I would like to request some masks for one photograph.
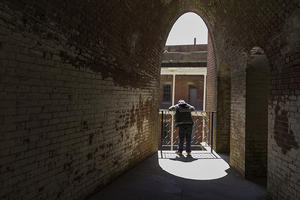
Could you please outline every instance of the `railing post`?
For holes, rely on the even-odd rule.
[[[206,113],[202,112],[201,116],[202,118],[202,140],[201,138],[202,142],[206,142],[204,141],[205,135],[205,128],[206,130],[205,119]]]
[[[211,153],[213,153],[213,136],[214,122],[214,112],[212,112],[212,116],[211,119],[212,117],[211,122]]]
[[[173,151],[173,144],[174,130],[174,115],[172,111],[171,116],[171,121],[172,119],[171,128],[171,151]]]
[[[209,144],[211,140],[210,135],[211,137],[211,116],[210,112],[207,112],[208,122],[208,127],[207,140],[207,144]]]
[[[165,112],[161,111],[161,116],[162,114],[161,119],[161,137],[160,135],[161,139],[160,145],[161,155],[161,159],[163,155],[162,154],[162,150],[163,136],[164,127],[163,118],[164,113]]]

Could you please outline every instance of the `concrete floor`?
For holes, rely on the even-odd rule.
[[[223,155],[211,154],[209,152],[199,151],[192,153],[192,158],[182,157],[177,156],[174,152],[165,151],[161,157],[160,153],[153,155],[117,179],[98,193],[91,197],[89,200],[118,200],[122,199],[135,200],[211,200],[259,200],[266,199],[267,193],[264,187],[243,179],[239,173],[228,165],[228,156]]]

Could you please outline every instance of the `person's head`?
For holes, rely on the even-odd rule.
[[[187,103],[183,100],[179,100],[178,103],[180,105],[186,104]]]

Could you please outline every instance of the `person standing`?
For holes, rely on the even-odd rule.
[[[175,116],[175,124],[179,129],[179,141],[178,150],[176,153],[177,155],[182,156],[182,154],[184,143],[184,139],[186,139],[186,151],[188,156],[191,156],[191,138],[193,125],[193,121],[192,117],[191,112],[195,110],[194,106],[192,106],[187,103],[183,100],[179,100],[177,104],[168,108],[171,111],[176,111]]]

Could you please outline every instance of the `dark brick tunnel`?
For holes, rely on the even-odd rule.
[[[247,179],[255,179],[258,174],[266,177],[268,194],[274,199],[297,200],[300,195],[300,162],[299,158],[300,128],[300,0],[268,0],[262,1],[230,0],[143,0],[120,1],[80,0],[49,1],[1,0],[0,5],[0,186],[0,199],[83,199],[109,183],[121,174],[157,151],[160,66],[163,50],[169,31],[178,17],[187,12],[194,12],[201,16],[209,29],[210,47],[208,47],[207,110],[217,110],[216,136],[214,146],[216,152],[230,152],[230,165],[236,169]]]

